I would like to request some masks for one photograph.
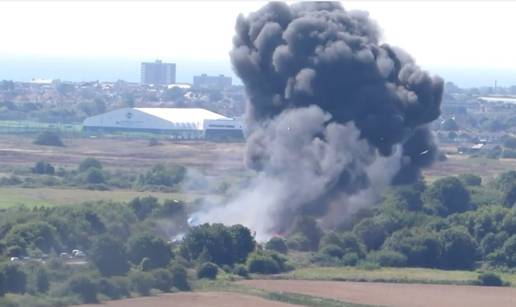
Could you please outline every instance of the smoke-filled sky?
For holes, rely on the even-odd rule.
[[[227,61],[237,14],[241,12],[246,14],[263,6],[264,2],[258,1],[249,2],[239,1],[189,1],[155,1],[0,1],[0,57],[16,55],[110,57],[140,58],[145,59],[163,58],[172,60],[185,59],[196,59],[214,61]],[[497,2],[491,1],[428,1],[343,1],[346,9],[364,9],[370,12],[373,19],[377,20],[384,30],[385,40],[406,50],[416,57],[419,64],[434,67],[460,67],[516,69],[516,40],[512,39],[512,32],[516,27],[516,19],[512,17],[516,9],[516,2],[508,1]]]

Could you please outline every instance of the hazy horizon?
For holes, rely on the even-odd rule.
[[[176,81],[182,83],[192,83],[194,75],[205,73],[209,75],[217,75],[221,74],[233,77],[233,84],[241,84],[240,80],[233,72],[229,61],[204,60],[200,61],[190,60],[175,60],[168,58],[144,58],[140,59],[122,58],[52,57],[48,56],[42,57],[18,56],[20,57],[0,57],[0,80],[10,80],[24,82],[30,81],[34,78],[47,79],[57,79],[74,82],[87,81],[113,81],[122,80],[130,82],[140,82],[140,63],[160,59],[166,62],[176,63]],[[516,85],[516,69],[499,69],[436,67],[425,67],[424,69],[443,78],[448,81],[465,88],[471,87],[494,86],[495,80],[500,87]]]

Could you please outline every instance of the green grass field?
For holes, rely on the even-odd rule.
[[[189,201],[201,196],[193,194],[186,195],[181,193],[143,192],[125,190],[99,191],[80,189],[35,188],[11,188],[0,188],[0,209],[23,205],[30,207],[67,205],[93,201],[128,201],[136,197],[151,195],[161,200],[170,199],[175,199]]]
[[[288,273],[279,275],[279,278],[313,280],[337,280],[356,281],[379,282],[419,283],[450,284],[471,284],[477,280],[479,273],[471,271],[452,271],[418,268],[383,268],[370,270],[354,267],[310,267],[306,268],[301,268]],[[510,282],[513,287],[516,287],[516,274],[499,273],[500,277],[505,281]]]

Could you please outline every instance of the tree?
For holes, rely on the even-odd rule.
[[[254,251],[256,243],[249,229],[243,226],[238,224],[239,225],[234,225],[230,227],[229,231],[231,235],[233,242],[233,253],[234,261],[239,262],[245,262],[246,258],[247,258],[248,254]]]
[[[173,275],[169,270],[165,269],[158,269],[151,272],[154,280],[154,287],[159,290],[163,292],[169,292],[174,286],[174,282]]]
[[[49,131],[45,131],[37,135],[37,136],[33,142],[33,143],[37,145],[52,146],[56,146],[60,147],[64,146],[64,145],[60,137],[57,133]]]
[[[211,261],[219,265],[231,265],[237,260],[235,256],[241,257],[245,254],[246,248],[240,249],[240,248],[250,246],[246,243],[239,247],[240,244],[236,244],[230,229],[222,224],[203,224],[192,228],[184,238],[181,244],[181,250],[183,250],[191,260],[197,260],[201,258],[205,261]],[[237,246],[239,250],[237,253]]]
[[[504,244],[502,249],[506,259],[507,264],[511,267],[512,267],[516,266],[516,235],[512,235],[509,239],[508,238]]]
[[[473,174],[467,173],[465,174],[460,174],[458,177],[458,178],[464,185],[471,186],[481,186],[482,182],[482,178],[479,176]]]
[[[27,276],[25,272],[16,264],[12,264],[8,263],[10,264],[5,264],[0,267],[0,275],[3,276],[5,284],[4,286],[5,292],[18,293],[22,294],[26,292],[27,282]]]
[[[49,252],[53,249],[58,249],[59,247],[58,237],[56,228],[52,225],[43,221],[35,221],[16,225],[9,230],[5,237],[5,240],[9,246],[19,246],[25,249],[31,245],[35,246],[45,253]]]
[[[132,263],[138,265],[145,258],[149,258],[149,269],[162,268],[167,266],[172,258],[172,252],[169,245],[162,239],[147,233],[138,234],[130,239],[128,243],[128,256]]]
[[[288,248],[285,242],[286,241],[281,238],[277,237],[273,237],[266,243],[265,247],[267,250],[271,250],[284,254],[286,254],[288,250]]]
[[[141,220],[142,220],[148,217],[148,216],[151,212],[159,207],[158,200],[158,199],[152,196],[141,197],[143,198],[138,197],[134,198],[129,204],[129,205],[132,209],[140,221]]]
[[[467,229],[461,226],[456,226],[443,231],[440,235],[443,244],[442,263],[443,267],[449,269],[470,269],[474,267],[475,255],[477,246],[474,240],[468,232]]]
[[[94,158],[89,157],[80,162],[80,163],[78,168],[79,172],[86,172],[84,171],[91,169],[89,168],[94,168],[100,170],[102,169],[102,165],[100,161]]]
[[[186,270],[183,266],[176,264],[174,264],[171,268],[170,270],[172,274],[173,282],[175,288],[185,291],[190,289],[190,285],[188,283],[187,274]]]
[[[141,295],[146,296],[150,295],[150,292],[154,285],[154,280],[152,274],[148,272],[134,271],[133,271],[129,274],[129,278],[131,281],[131,285],[134,291],[135,291]]]
[[[54,175],[55,171],[55,168],[49,163],[42,161],[38,161],[32,169],[32,172],[36,174],[41,174]]]
[[[97,294],[97,286],[93,280],[89,277],[82,275],[78,275],[80,276],[75,276],[70,279],[67,284],[67,288],[73,293],[77,294],[81,299],[83,303],[98,303]]]
[[[206,262],[202,264],[198,267],[197,273],[197,277],[199,278],[216,279],[217,273],[218,273],[218,269],[216,265],[210,262]]]
[[[90,258],[92,262],[97,268],[103,276],[124,275],[129,271],[128,257],[122,244],[117,240],[107,235],[102,235],[95,240],[89,253]]]
[[[368,250],[372,250],[377,249],[382,245],[387,236],[387,232],[384,225],[378,219],[374,218],[365,218],[353,228],[353,231],[356,235],[364,243]]]
[[[90,168],[86,170],[84,174],[85,182],[89,184],[101,184],[105,182],[104,174],[101,169],[95,168]]]
[[[423,199],[426,206],[437,213],[442,216],[446,216],[450,214],[464,212],[471,208],[469,193],[460,180],[455,177],[446,177],[436,180],[423,194]]]

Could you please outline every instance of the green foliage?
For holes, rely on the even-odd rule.
[[[99,293],[104,295],[112,299],[120,299],[124,297],[130,297],[130,283],[126,277],[116,276],[109,278],[101,278],[98,283],[98,289]]]
[[[129,272],[129,278],[131,285],[132,290],[138,293],[139,295],[146,296],[150,295],[151,289],[155,286],[155,281],[152,274],[150,272],[134,271]]]
[[[249,273],[246,266],[241,264],[236,264],[233,270],[233,273],[239,276],[244,278],[248,278],[249,277]]]
[[[104,235],[95,240],[89,252],[89,256],[92,262],[97,268],[103,276],[125,275],[129,270],[128,258],[124,247],[119,240],[117,240],[112,237]]]
[[[50,163],[43,161],[38,161],[32,169],[32,172],[36,174],[43,174],[50,175],[54,175],[55,171],[55,169]]]
[[[68,281],[66,286],[67,290],[74,294],[78,295],[81,299],[83,303],[98,303],[97,295],[98,291],[96,283],[89,277],[83,275],[79,275],[73,277]]]
[[[250,251],[254,250],[255,243],[248,229],[242,226],[237,226],[227,227],[221,224],[204,224],[192,228],[187,234],[181,244],[181,249],[186,256],[193,260],[212,261],[218,265],[222,265],[226,264],[231,265],[236,262],[245,260]]]
[[[437,180],[427,189],[423,193],[423,201],[428,208],[434,212],[442,216],[446,216],[455,213],[465,212],[471,208],[469,192],[466,189],[460,180],[455,177],[446,177]]]
[[[84,172],[88,170],[93,168],[95,169],[102,170],[102,165],[100,161],[94,158],[89,157],[80,162],[80,163],[78,167],[78,171],[80,172]]]
[[[139,176],[137,185],[140,187],[151,186],[156,186],[173,187],[181,182],[185,178],[186,172],[186,168],[179,166],[167,167],[162,164],[156,165],[150,170],[143,175]]]
[[[397,252],[405,256],[407,266],[424,267],[434,267],[438,266],[442,251],[441,241],[439,239],[437,234],[423,229],[403,229],[392,234],[386,241],[384,245],[385,249]]]
[[[153,287],[163,292],[170,292],[171,290],[174,286],[174,280],[173,275],[169,270],[165,269],[158,269],[151,272],[153,277],[154,282],[154,286]]]
[[[440,232],[441,240],[443,243],[442,264],[444,268],[451,269],[472,269],[474,265],[476,249],[477,247],[475,241],[468,232],[467,229],[461,226],[456,226]]]
[[[497,286],[499,287],[504,285],[504,283],[500,276],[494,273],[490,272],[486,272],[479,275],[478,278],[479,285],[486,286]]]
[[[286,262],[287,260],[285,257],[278,253],[271,251],[255,251],[248,256],[247,263],[248,271],[251,273],[274,274],[286,271],[290,269]]]
[[[4,239],[8,246],[18,246],[25,250],[30,247],[35,247],[46,253],[47,253],[54,249],[58,249],[60,245],[58,241],[56,228],[52,225],[46,222],[40,221],[32,221],[34,222],[21,223],[12,227],[6,234]]]
[[[101,170],[97,168],[90,168],[85,171],[84,172],[84,182],[88,184],[93,184],[93,185],[97,184],[101,184],[105,183],[105,176],[102,170]]]
[[[138,197],[134,198],[129,204],[129,205],[140,220],[142,220],[148,217],[151,212],[156,209],[159,208],[158,199],[154,197],[150,196],[142,197],[142,198]]]
[[[216,277],[218,273],[218,267],[214,264],[210,262],[206,262],[201,264],[197,270],[197,277],[199,278],[216,279]]]
[[[482,178],[479,176],[473,174],[467,173],[465,174],[461,174],[457,177],[464,185],[469,186],[480,186],[482,183]]]
[[[165,241],[160,238],[148,233],[139,233],[129,239],[127,246],[127,253],[131,262],[136,265],[141,263],[144,258],[148,259],[147,269],[163,268],[167,266],[172,258],[173,255],[170,246]]]
[[[172,278],[175,289],[176,288],[180,290],[185,291],[190,290],[190,286],[188,282],[186,269],[182,266],[178,264],[175,264],[171,266],[170,271],[172,274]]]
[[[319,252],[330,257],[342,258],[344,254],[344,251],[337,245],[333,244],[329,244],[322,247]]]
[[[366,218],[356,225],[353,229],[354,234],[363,242],[368,250],[372,250],[377,249],[381,246],[386,238],[388,233],[384,223],[380,219],[376,218]]]
[[[249,229],[241,225],[237,224],[230,227],[229,231],[232,239],[233,245],[233,258],[235,262],[245,262],[248,254],[255,250],[256,243]]]
[[[64,145],[60,137],[57,133],[49,131],[45,131],[37,135],[33,143],[37,145],[52,146],[62,147]]]
[[[406,266],[407,262],[407,257],[403,254],[395,251],[389,250],[382,250],[380,251],[373,252],[367,255],[367,260],[378,264],[383,267],[401,267]]]
[[[26,274],[19,265],[15,264],[7,263],[9,264],[4,264],[0,266],[0,276],[3,276],[3,283],[4,281],[3,290],[6,294],[8,292],[11,293],[18,293],[22,294],[26,292],[27,286],[27,276]]]
[[[272,237],[265,245],[265,249],[275,251],[280,253],[285,254],[288,252],[288,248],[284,239],[277,237]]]
[[[287,238],[286,242],[288,249],[290,249],[300,251],[309,251],[311,248],[310,240],[304,235],[299,233],[292,235]]]

